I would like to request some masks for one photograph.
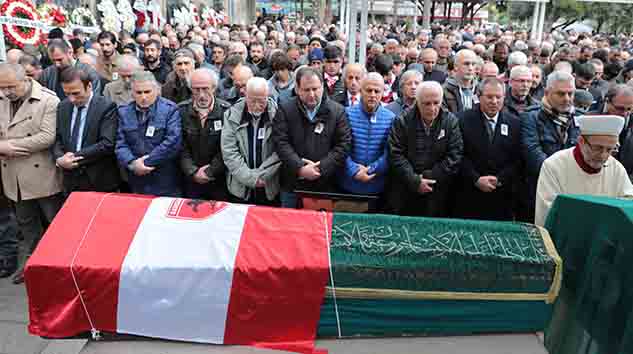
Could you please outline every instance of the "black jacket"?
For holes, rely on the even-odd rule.
[[[190,88],[179,79],[175,72],[171,72],[167,77],[167,81],[163,84],[161,93],[164,98],[168,99],[177,104],[190,99],[192,93]]]
[[[464,111],[462,92],[458,83],[453,77],[447,79],[443,86],[444,93],[443,102],[443,108],[455,114]],[[475,88],[473,86],[472,99],[473,99],[472,103],[473,107],[477,102],[478,104],[478,99],[474,92]]]
[[[447,78],[447,76],[446,72],[441,71],[437,70],[433,70],[430,72],[423,72],[424,77],[424,81],[435,81],[443,85]]]
[[[180,160],[182,169],[185,176],[190,179],[197,171],[202,166],[209,164],[209,167],[205,171],[206,175],[216,182],[225,183],[225,168],[221,152],[221,135],[223,124],[224,113],[230,108],[230,104],[225,101],[215,98],[214,108],[208,115],[204,127],[200,125],[200,120],[197,114],[193,109],[191,100],[184,101],[178,105],[180,112],[182,123],[182,138],[183,148]]]
[[[464,218],[472,218],[492,220],[512,220],[513,214],[513,186],[519,177],[521,165],[520,136],[520,122],[516,116],[506,111],[501,111],[498,116],[492,144],[490,143],[485,118],[478,105],[474,109],[463,112],[458,115],[464,144],[464,155],[460,174],[459,199],[456,204],[457,216]],[[497,176],[499,185],[495,191],[487,193],[481,191],[475,184],[481,176],[491,176]]]
[[[341,73],[338,80],[334,84],[330,90],[327,85],[327,80],[323,77],[323,83],[324,91],[329,98],[340,104],[347,99],[347,93],[342,75]]]
[[[280,175],[282,191],[290,192],[296,189],[327,192],[334,191],[336,174],[344,166],[345,160],[351,149],[351,132],[344,108],[324,95],[314,121],[309,120],[303,106],[297,97],[281,102],[274,119],[273,136],[276,151],[282,163]],[[302,158],[308,159],[315,162],[320,161],[321,177],[314,181],[298,180],[298,171],[304,165]],[[322,124],[322,131],[318,134],[316,130]]]
[[[169,74],[172,70],[171,69],[171,65],[170,65],[161,57],[159,66],[153,69],[150,69],[147,65],[146,63],[145,68],[145,70],[152,72],[155,78],[161,85],[165,83]]]
[[[59,76],[59,71],[57,67],[52,65],[43,70],[38,81],[45,87],[56,93],[60,100],[64,100],[66,96],[62,89],[57,85],[60,85]],[[98,73],[91,67],[78,61],[77,61],[72,65],[76,68],[85,71],[88,75],[91,81],[93,94],[100,95],[103,89],[101,79]]]
[[[415,215],[440,216],[446,216],[448,209],[448,193],[454,177],[457,173],[463,157],[463,143],[458,120],[452,113],[442,110],[431,126],[430,134],[422,137],[418,137],[416,131],[419,124],[423,124],[419,117],[419,111],[417,107],[403,114],[394,120],[388,140],[390,171],[390,182],[388,182],[388,196],[390,207],[397,213],[411,214],[407,209],[418,202],[423,202],[419,204],[420,212]],[[422,195],[418,193],[421,180],[420,174],[426,179],[436,180],[433,192]],[[418,138],[424,139],[425,151],[419,153],[416,148],[416,142]],[[417,164],[424,168],[416,168]]]
[[[533,96],[529,95],[525,98],[525,105],[521,112],[515,103],[516,102],[511,93],[511,87],[507,87],[504,103],[504,107],[508,112],[517,117],[529,108],[532,108],[539,105],[539,102],[534,100]]]
[[[618,160],[622,163],[630,177],[633,177],[633,120],[629,116],[627,124],[620,135],[620,143],[621,147],[617,156]]]
[[[120,174],[114,151],[118,124],[115,104],[105,97],[94,95],[86,113],[83,133],[82,148],[74,154],[84,158],[78,162],[80,166],[73,170],[64,170],[64,188],[66,193],[83,190],[84,191],[111,192],[117,190],[120,184]],[[72,146],[71,139],[72,132],[71,127],[72,116],[74,105],[66,98],[57,106],[57,122],[55,143],[53,147],[54,158],[56,159],[68,152],[73,152],[76,148]]]

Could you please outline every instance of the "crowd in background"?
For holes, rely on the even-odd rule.
[[[631,37],[558,32],[545,34],[543,42],[529,40],[527,31],[441,26],[415,32],[405,26],[374,24],[358,36],[368,36],[366,63],[347,63],[347,38],[334,26],[282,19],[260,19],[250,26],[164,26],[163,30],[86,34],[78,30],[71,34],[55,29],[50,32],[45,52],[29,46],[7,51],[7,62],[0,64],[0,166],[4,196],[4,226],[17,222],[16,231],[0,238],[0,276],[9,276],[18,268],[18,235],[24,239],[25,255],[33,251],[46,228],[72,191],[124,192],[295,208],[302,203],[297,191],[371,196],[370,211],[406,215],[534,222],[536,184],[543,161],[556,152],[574,146],[580,137],[577,116],[590,113],[619,115],[627,119],[618,148],[608,149],[633,176],[633,137],[629,115],[633,108],[633,61],[630,57]],[[587,143],[583,153],[600,154],[605,150]],[[14,283],[22,282],[21,270],[14,275]]]

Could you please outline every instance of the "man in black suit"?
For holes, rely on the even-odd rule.
[[[461,181],[455,205],[456,214],[460,217],[491,220],[513,220],[513,185],[520,172],[520,123],[517,117],[506,111],[502,111],[504,106],[505,90],[504,84],[496,78],[488,78],[483,80],[480,87],[480,105],[459,114],[464,146],[464,156],[461,169]]]
[[[58,105],[57,114],[56,140],[54,147],[54,154],[57,166],[64,171],[64,191],[67,195],[74,191],[89,191],[110,192],[118,190],[120,182],[114,149],[117,126],[116,105],[103,96],[93,94],[89,74],[79,68],[68,68],[61,72],[60,78],[62,86],[67,98]]]
[[[367,72],[363,65],[355,63],[351,63],[346,65],[342,72],[345,88],[345,94],[332,97],[335,101],[346,107],[352,106],[360,103],[361,94],[360,91],[360,81],[366,76]]]

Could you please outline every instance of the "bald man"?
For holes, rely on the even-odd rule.
[[[441,37],[437,36],[439,37],[434,41],[433,46],[438,55],[438,59],[436,64],[435,69],[445,72],[449,71],[448,70],[448,63],[450,59],[452,51],[451,45],[449,40],[445,37]]]
[[[443,217],[448,215],[448,188],[458,171],[463,155],[463,142],[457,118],[453,114],[442,109],[443,89],[439,83],[432,81],[422,82],[418,88],[415,108],[396,118],[393,124],[388,141],[391,182],[387,188],[387,197],[391,211],[401,215]]]
[[[215,91],[218,84],[218,75],[210,69],[202,68],[194,71],[191,75],[192,98],[183,102],[178,105],[182,121],[182,131],[183,151],[180,158],[180,165],[185,177],[185,195],[189,198],[211,200],[229,200],[225,181],[225,170],[221,150],[221,138],[224,114],[230,107],[229,103],[215,97]]]
[[[445,71],[439,70],[436,66],[438,59],[438,54],[434,49],[430,48],[425,48],[421,53],[418,60],[420,64],[422,64],[424,68],[424,81],[435,81],[442,84],[446,81],[447,75]]]
[[[277,105],[275,99],[270,96],[267,81],[260,77],[252,77],[247,82],[245,87],[246,93],[245,100],[241,100],[231,107],[225,118],[225,126],[222,131],[222,155],[228,171],[227,180],[228,189],[233,199],[238,202],[258,205],[279,206],[279,175],[280,161],[277,154],[274,150],[271,136],[273,119],[277,111]]]
[[[454,76],[447,79],[444,85],[444,107],[451,112],[455,114],[472,108],[478,101],[474,91],[475,78],[476,74],[475,71],[477,64],[477,56],[472,50],[464,49],[458,52],[455,56],[455,65]]]
[[[233,69],[232,74],[233,82],[233,86],[226,94],[224,98],[228,102],[232,105],[236,103],[239,99],[245,97],[246,93],[246,87],[247,83],[251,78],[255,76],[251,68],[245,65],[239,65]]]
[[[22,50],[18,49],[11,49],[7,51],[6,56],[7,63],[12,64],[18,64],[20,59],[24,54]]]
[[[380,74],[373,72],[366,75],[361,81],[361,103],[346,108],[352,135],[352,149],[346,160],[344,172],[338,181],[341,188],[347,192],[356,194],[381,196],[384,190],[386,176],[388,169],[388,160],[385,148],[390,128],[395,114],[380,104],[384,88],[384,80]],[[382,211],[382,205],[372,205],[371,210],[376,211]]]

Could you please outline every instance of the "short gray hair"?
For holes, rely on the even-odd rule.
[[[418,77],[422,82],[423,80],[423,76],[421,72],[417,70],[406,70],[401,76],[399,82],[399,89],[401,92],[403,88],[406,81],[413,77]]]
[[[22,65],[18,64],[8,63],[0,63],[0,73],[5,74],[9,72],[13,72],[15,74],[16,80],[21,81],[21,80],[25,80],[26,76],[26,74],[25,70]]]
[[[554,71],[562,71],[571,74],[573,73],[573,67],[571,63],[567,61],[559,61],[554,67]]]
[[[434,90],[440,93],[442,98],[443,96],[443,89],[441,84],[435,81],[423,81],[418,87],[416,93],[416,100],[419,100],[421,95],[424,90]]]
[[[527,65],[528,59],[526,55],[523,52],[519,51],[513,51],[508,57],[508,65]]]
[[[575,80],[573,75],[569,73],[562,71],[555,71],[550,74],[547,77],[546,85],[546,89],[551,89],[555,83],[560,82],[570,82],[575,85]]]
[[[208,77],[214,87],[217,87],[219,82],[219,78],[217,73],[213,70],[206,68],[200,68],[193,71],[192,76],[199,74],[202,74]]]
[[[204,55],[205,53],[204,46],[200,44],[190,42],[187,46],[189,49],[195,53],[197,52],[198,53]]]
[[[510,79],[513,79],[519,76],[524,75],[532,75],[532,72],[530,68],[524,65],[519,65],[512,68],[510,74]]]
[[[246,88],[247,92],[254,90],[261,89],[265,89],[267,92],[268,88],[268,81],[261,77],[252,77],[247,81]]]
[[[370,72],[360,80],[360,81],[361,87],[365,81],[379,81],[384,84],[384,78],[379,73],[375,72]]]
[[[477,58],[477,54],[472,50],[468,49],[462,49],[458,51],[455,56],[455,64],[457,65],[460,60],[464,57],[468,55],[469,56],[473,56],[471,57]]]
[[[149,82],[153,84],[156,88],[160,88],[161,86],[156,79],[153,73],[149,71],[138,71],[134,73],[133,72],[131,79],[131,84],[133,87],[136,83],[145,82]]]
[[[141,67],[141,65],[140,61],[136,56],[128,55],[119,55],[116,60],[115,63],[117,67],[125,67],[130,66]]]

